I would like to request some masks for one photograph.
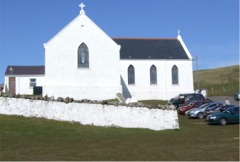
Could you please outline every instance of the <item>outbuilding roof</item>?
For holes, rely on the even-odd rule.
[[[6,70],[5,75],[44,75],[45,73],[45,66],[8,66]]]
[[[177,38],[167,39],[150,39],[142,38],[144,39],[138,38],[113,38],[113,39],[117,44],[121,45],[120,54],[120,58],[123,59],[189,59],[188,55],[187,54],[179,40]]]

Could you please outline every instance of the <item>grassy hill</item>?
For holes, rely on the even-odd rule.
[[[199,88],[202,89],[207,89],[208,93],[208,96],[231,96],[235,93],[239,91],[240,80],[239,77],[239,65],[234,65],[236,66],[231,66],[213,69],[203,70],[199,70],[198,72],[199,84]],[[196,90],[198,88],[197,79],[197,71],[195,71],[193,72],[194,78],[194,86]]]

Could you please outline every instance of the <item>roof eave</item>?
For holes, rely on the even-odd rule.
[[[189,51],[184,42],[180,34],[177,36],[178,41],[181,43],[181,44],[189,59],[192,60],[192,56]]]

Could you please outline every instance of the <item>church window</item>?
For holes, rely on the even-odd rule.
[[[85,43],[83,43],[79,46],[78,51],[78,68],[89,68],[89,53],[88,48]]]
[[[157,69],[155,65],[152,65],[150,68],[150,84],[152,85],[153,84],[157,84]]]
[[[175,64],[172,68],[172,84],[178,84],[178,69],[176,65]]]
[[[131,64],[128,68],[128,84],[135,84],[135,71],[133,66]]]

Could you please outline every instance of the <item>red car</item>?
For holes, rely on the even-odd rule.
[[[210,100],[202,100],[200,101],[195,101],[191,103],[188,104],[188,105],[181,107],[178,109],[178,113],[184,115],[186,111],[187,111],[193,108],[197,108],[206,103],[208,103],[212,101]]]

